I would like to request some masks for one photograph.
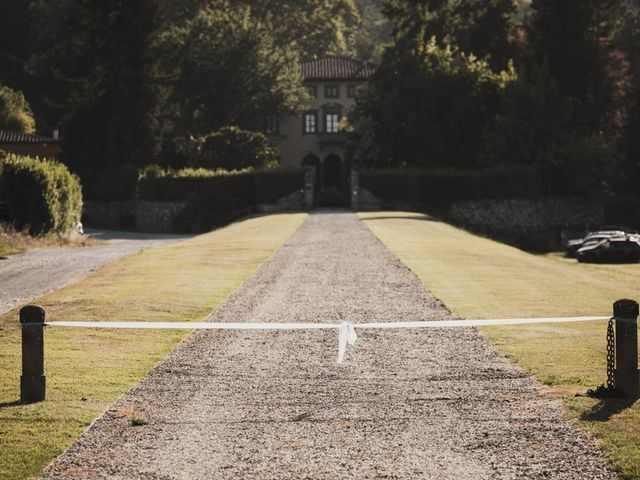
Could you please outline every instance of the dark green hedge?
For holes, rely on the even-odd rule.
[[[150,201],[186,201],[195,193],[215,193],[216,195],[236,198],[248,205],[254,205],[266,203],[274,203],[277,199],[304,187],[304,171],[300,169],[279,169],[254,172],[247,172],[229,175],[189,177],[169,177],[141,178],[138,189],[139,199]]]
[[[66,234],[76,228],[82,214],[82,194],[80,182],[77,176],[71,174],[65,165],[49,160],[41,160],[34,158],[9,155],[0,166],[5,185],[7,204],[10,218],[18,229],[28,228],[31,234],[39,234],[53,232],[60,234]]]
[[[444,207],[456,201],[465,200],[500,198],[523,198],[537,196],[541,190],[542,180],[539,170],[527,167],[508,168],[467,171],[430,171],[414,169],[401,169],[360,172],[360,186],[369,190],[384,201],[391,203],[402,203],[438,207]]]

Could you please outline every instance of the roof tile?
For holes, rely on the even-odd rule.
[[[0,130],[0,144],[32,144],[55,143],[59,143],[59,139],[37,135],[23,133],[4,130]]]
[[[366,80],[371,77],[375,70],[374,66],[360,61],[344,57],[334,56],[329,56],[313,60],[302,62],[300,68],[302,76],[304,80]]]

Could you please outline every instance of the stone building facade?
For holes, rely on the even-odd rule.
[[[312,167],[315,172],[315,190],[320,193],[330,191],[341,192],[347,197],[349,185],[350,167],[345,159],[345,149],[346,137],[342,129],[341,120],[354,104],[358,86],[367,81],[374,72],[374,68],[366,63],[343,57],[333,57],[320,58],[302,63],[300,67],[302,79],[310,97],[301,114],[281,119],[269,126],[268,131],[272,144],[280,149],[282,166],[301,167]]]

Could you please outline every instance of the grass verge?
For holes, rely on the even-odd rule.
[[[473,234],[421,214],[397,212],[374,212],[360,215],[367,226],[403,263],[414,271],[436,297],[443,301],[453,313],[464,318],[497,318],[592,315],[610,315],[613,301],[622,298],[638,299],[640,295],[640,265],[597,265],[583,264],[555,255],[535,255]],[[624,478],[640,478],[640,402],[600,401],[584,396],[585,390],[605,382],[606,322],[574,324],[535,325],[484,328],[483,331],[500,350],[561,395],[570,413],[580,425],[595,434],[605,452],[620,469]]]
[[[102,241],[77,233],[72,233],[66,236],[59,236],[55,234],[50,234],[35,236],[30,236],[27,232],[15,230],[13,227],[0,223],[0,257],[17,253],[36,248],[40,248],[59,247],[64,246],[71,247],[94,246],[102,244]]]
[[[46,331],[46,369],[48,389],[46,402],[30,405],[19,405],[20,339],[16,311],[0,316],[0,479],[18,479],[38,475],[48,462],[66,449],[75,437],[111,403],[146,375],[187,333],[183,331],[137,331],[57,329]],[[225,299],[255,271],[295,230],[305,218],[304,213],[258,217],[235,223],[223,229],[172,245],[145,250],[102,268],[78,283],[38,299],[50,320],[198,321]]]

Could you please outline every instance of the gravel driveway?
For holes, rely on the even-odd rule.
[[[90,272],[101,266],[144,248],[172,242],[185,237],[173,235],[158,235],[88,229],[87,234],[105,241],[107,245],[92,247],[46,248],[32,250],[0,260],[0,314],[4,313],[44,294],[79,280]]]
[[[47,469],[45,478],[182,479],[376,479],[614,479],[615,475],[589,437],[571,426],[558,402],[550,397],[544,387],[495,352],[475,329],[432,329],[415,331],[360,331],[357,346],[349,351],[344,366],[336,365],[337,332],[226,332],[200,331],[192,335],[145,379],[111,407],[79,440]],[[263,264],[253,278],[233,294],[211,317],[211,321],[258,322],[291,321],[310,322],[430,320],[451,318],[449,312],[426,291],[418,278],[386,250],[352,212],[322,212],[312,215],[267,264]],[[132,426],[132,414],[141,419],[142,426]]]

